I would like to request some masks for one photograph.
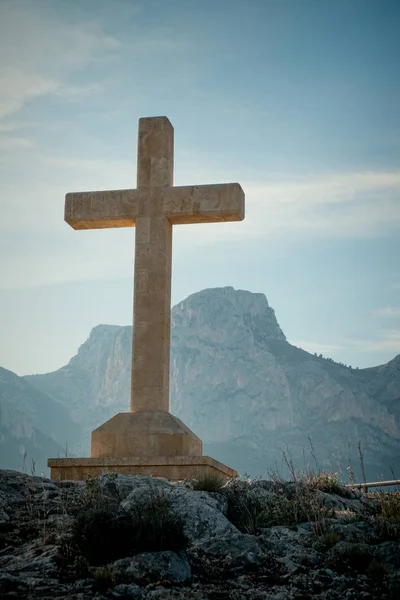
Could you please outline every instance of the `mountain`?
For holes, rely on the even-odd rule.
[[[67,408],[60,403],[55,401],[14,373],[0,367],[0,468],[14,469],[47,474],[47,457],[52,456],[65,456],[66,448],[76,445],[80,434],[80,427],[72,421]]]
[[[282,456],[289,451],[298,464],[316,459],[320,467],[344,470],[350,460],[360,477],[357,445],[360,440],[368,477],[390,477],[390,467],[400,468],[400,356],[386,365],[369,369],[353,369],[314,355],[292,345],[287,341],[265,296],[227,287],[204,290],[190,296],[172,309],[171,358],[171,410],[203,439],[206,452],[249,474],[265,474],[275,463],[282,464]],[[80,445],[74,448],[78,452],[87,454],[90,431],[119,411],[128,411],[130,387],[131,327],[100,325],[92,330],[88,339],[66,366],[53,373],[24,377],[28,382],[67,407],[74,421],[81,424],[84,432]]]

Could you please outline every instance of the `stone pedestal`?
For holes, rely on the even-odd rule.
[[[169,413],[161,411],[145,411],[129,413],[119,413],[92,432],[91,443],[91,458],[68,458],[48,459],[48,465],[51,470],[51,480],[84,480],[88,475],[95,476],[110,472],[128,475],[149,475],[166,478],[170,480],[195,479],[206,474],[217,474],[226,479],[237,476],[237,472],[210,457],[202,456],[202,442],[183,422]]]
[[[92,458],[109,457],[150,457],[161,456],[165,457],[178,456],[202,456],[202,442],[195,434],[176,417],[167,412],[161,411],[139,411],[141,412],[120,413],[115,416],[92,432],[91,441],[91,454]]]
[[[51,469],[51,480],[83,480],[90,476],[96,476],[111,472],[126,475],[138,475],[162,477],[172,481],[177,481],[185,479],[197,479],[202,476],[210,474],[217,474],[225,479],[237,477],[237,472],[212,458],[207,456],[173,456],[165,457],[142,458],[137,457],[105,458],[76,458],[48,459],[48,465]]]

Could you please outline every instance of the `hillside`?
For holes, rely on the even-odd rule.
[[[190,296],[172,309],[171,360],[171,411],[178,416],[204,440],[206,452],[249,474],[265,474],[289,447],[299,464],[310,460],[309,436],[313,442],[319,466],[345,470],[350,459],[359,475],[357,442],[361,440],[369,477],[390,476],[389,464],[397,470],[400,453],[400,430],[399,407],[400,387],[399,356],[387,365],[370,369],[352,369],[313,355],[288,343],[265,296],[227,287],[204,290]],[[132,327],[100,325],[92,330],[88,339],[65,367],[53,373],[25,377],[28,382],[65,405],[74,420],[83,426],[82,443],[74,449],[87,455],[90,431],[117,412],[128,410]]]
[[[10,371],[0,368],[0,468],[14,469],[47,474],[47,459],[49,455],[56,456],[64,456],[67,450],[77,443],[80,433],[80,427],[72,421],[67,408],[50,398],[23,379]]]

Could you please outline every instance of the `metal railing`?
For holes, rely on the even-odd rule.
[[[354,487],[360,489],[361,489],[365,492],[368,492],[368,488],[377,487],[379,487],[400,486],[400,480],[393,480],[391,481],[370,482],[362,483],[347,484],[349,488],[350,487]]]

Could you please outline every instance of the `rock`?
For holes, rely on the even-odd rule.
[[[10,518],[3,508],[0,508],[0,529],[2,525],[6,523],[10,520]]]
[[[112,563],[112,569],[126,578],[132,579],[141,585],[161,581],[165,581],[175,584],[180,584],[186,582],[191,576],[191,570],[185,553],[178,553],[170,551],[162,551],[160,552],[149,552],[138,554],[131,558],[121,559]]]
[[[377,514],[379,510],[379,506],[378,502],[369,499],[363,496],[361,493],[359,497],[348,498],[334,494],[326,493],[318,490],[315,495],[318,500],[327,508],[339,511],[349,510],[357,514],[365,514],[372,515]]]
[[[210,558],[215,558],[219,560],[223,560],[225,566],[233,569],[252,568],[261,564],[265,557],[256,537],[240,533],[232,533],[224,536],[214,536],[207,540],[202,541],[193,546],[192,550],[197,552],[200,550]]]
[[[142,600],[144,596],[142,591],[140,587],[134,584],[120,584],[115,587],[107,591],[110,598],[122,600]]]
[[[132,491],[140,489],[165,490],[171,490],[175,486],[166,479],[141,476],[127,476],[115,474],[105,474],[100,479],[100,489],[110,497],[121,502],[125,500]]]
[[[73,534],[77,507],[81,506],[85,484],[78,482],[50,482],[16,473],[0,471],[1,499],[9,517],[0,534],[0,598],[6,600],[28,598],[32,600],[110,600],[114,598],[140,600],[287,600],[311,598],[326,600],[397,598],[400,587],[400,543],[398,526],[383,521],[382,513],[376,516],[365,513],[364,504],[369,499],[361,492],[352,493],[348,499],[355,503],[352,509],[336,510],[336,518],[326,518],[318,524],[307,522],[289,527],[278,526],[266,527],[256,536],[239,532],[226,518],[229,490],[235,489],[234,494],[251,494],[265,502],[283,494],[272,482],[246,482],[228,483],[222,494],[195,491],[185,486],[147,477],[103,477],[93,483],[94,497],[87,498],[85,506],[98,508],[100,500],[112,500],[107,509],[116,517],[122,515],[123,509],[146,508],[147,500],[157,493],[164,493],[171,501],[171,509],[184,520],[188,541],[186,550],[131,553],[130,545],[120,559],[94,567],[74,544]],[[327,494],[328,502],[342,502],[332,494]],[[319,493],[310,491],[317,503],[322,499]],[[52,511],[58,504],[60,515]]]
[[[226,509],[226,504],[219,494],[212,494],[205,492],[199,492],[164,484],[162,480],[153,480],[159,482],[143,481],[141,485],[135,488],[121,504],[123,510],[130,511],[136,506],[146,502],[152,493],[161,490],[171,500],[174,513],[183,520],[185,534],[190,544],[208,537],[211,531],[216,535],[224,535],[230,532],[237,532],[237,530],[228,520],[221,511]]]
[[[19,577],[14,576],[8,573],[0,573],[0,597],[3,598],[7,596],[7,594],[21,592],[26,589],[28,585],[27,581]],[[18,595],[13,597],[18,598]]]
[[[375,558],[383,563],[387,566],[399,572],[400,568],[400,541],[388,541],[380,544],[374,545],[370,548],[371,555]]]

